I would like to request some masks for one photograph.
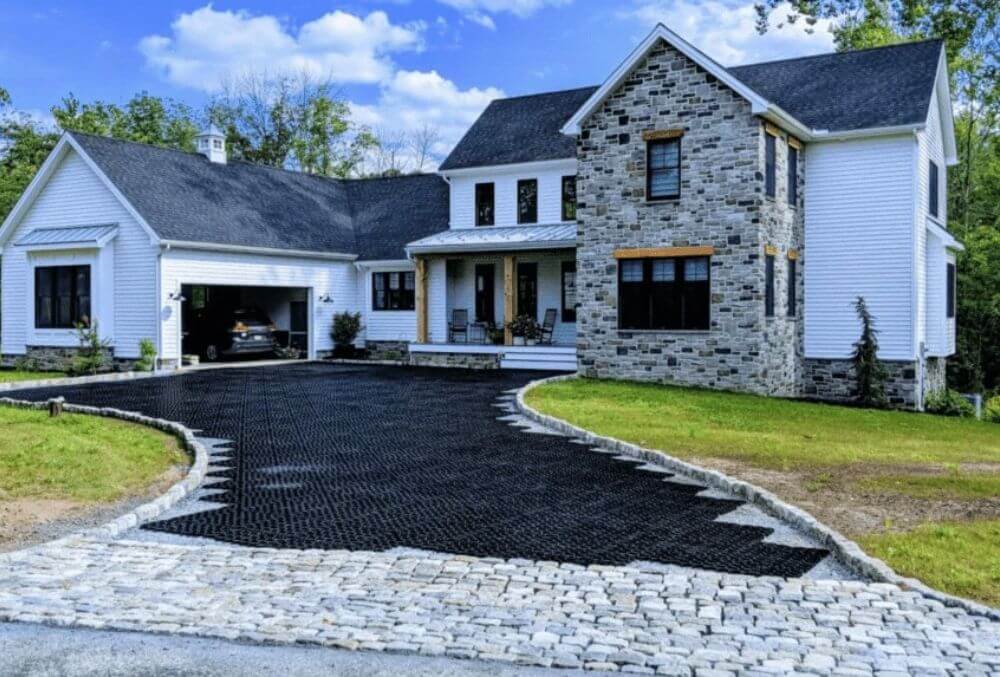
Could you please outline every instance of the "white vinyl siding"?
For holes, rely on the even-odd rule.
[[[24,354],[27,345],[77,346],[78,342],[72,330],[35,332],[34,328],[32,256],[41,260],[42,253],[29,254],[12,245],[24,234],[38,228],[68,227],[114,223],[118,225],[118,235],[100,253],[100,270],[92,269],[92,283],[96,293],[93,310],[103,334],[112,339],[115,356],[125,358],[137,358],[139,341],[144,338],[156,339],[155,273],[156,251],[148,234],[75,151],[69,148],[5,247],[2,258],[2,353],[7,354]],[[63,253],[61,260],[98,265],[95,250],[81,250],[74,253]],[[45,254],[50,261],[56,254]]]
[[[915,359],[914,330],[914,223],[915,143],[913,135],[809,144],[805,186],[805,292],[804,296],[805,354],[807,358],[848,358],[860,331],[853,305],[857,296],[864,296],[880,330],[880,358],[885,359]]]
[[[928,356],[948,356],[954,349],[953,319],[947,319],[947,263],[949,259],[943,242],[932,234],[927,234],[925,283],[926,299],[926,351]]]
[[[450,178],[450,228],[475,228],[475,184],[480,183],[494,183],[495,217],[494,226],[517,226],[517,181],[527,179],[538,179],[538,224],[552,224],[562,222],[562,176],[576,175],[575,160],[570,160],[565,166],[547,167],[541,170],[528,167],[516,170],[498,170],[494,168],[480,174],[455,176]]]
[[[177,249],[172,249],[163,253],[161,263],[161,285],[160,314],[162,321],[163,359],[176,359],[180,358],[180,303],[169,298],[170,293],[180,293],[182,284],[254,286],[308,289],[312,312],[309,318],[309,327],[312,353],[331,350],[333,346],[330,335],[334,313],[345,311],[354,311],[356,307],[356,271],[352,263],[315,259]],[[329,303],[320,302],[319,297],[328,295],[332,298]]]
[[[416,311],[387,310],[375,311],[372,304],[372,273],[376,271],[413,271],[415,267],[411,261],[403,261],[361,267],[358,271],[358,300],[364,328],[361,338],[374,341],[416,341]]]

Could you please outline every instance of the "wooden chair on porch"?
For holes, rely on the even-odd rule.
[[[468,343],[469,319],[468,309],[453,309],[452,318],[448,326],[448,339],[449,343],[456,342],[456,336],[461,335],[463,339],[462,343]]]
[[[553,308],[548,308],[545,312],[541,329],[541,335],[539,341],[542,344],[551,345],[553,338],[554,329],[557,315],[557,309]]]

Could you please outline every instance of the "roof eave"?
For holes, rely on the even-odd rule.
[[[935,88],[941,121],[946,166],[954,166],[958,164],[957,147],[954,128],[954,117],[952,109],[945,44],[942,42],[935,79]]]
[[[812,130],[812,141],[822,141],[845,140],[870,137],[888,136],[899,135],[918,132],[926,127],[925,122],[881,127],[873,127],[850,130]]]
[[[282,256],[298,258],[307,258],[351,262],[359,259],[357,254],[334,252],[324,252],[309,250],[285,249],[251,246],[181,240],[160,240],[160,246],[164,249],[185,249],[261,255],[266,256]]]
[[[450,169],[439,169],[437,174],[446,179],[452,177],[475,175],[486,173],[515,173],[521,171],[536,171],[561,167],[576,163],[576,155],[567,157],[523,162],[515,162],[498,164],[480,165]]]

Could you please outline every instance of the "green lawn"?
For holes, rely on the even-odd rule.
[[[870,410],[706,390],[602,380],[576,379],[544,385],[529,392],[526,401],[537,409],[603,435],[662,450],[677,457],[708,457],[737,459],[763,468],[786,469],[820,468],[859,463],[900,464],[1000,462],[1000,425],[978,421],[903,412]]]
[[[63,377],[67,375],[62,372],[45,372],[14,370],[0,369],[0,383],[40,380]]]
[[[70,414],[51,419],[45,411],[0,407],[0,499],[37,498],[70,500],[82,503],[110,502],[143,491],[171,467],[188,464],[188,459],[175,437],[146,427],[107,418]]]
[[[935,588],[1000,607],[1000,520],[983,520],[965,523],[927,524],[905,533],[891,533],[859,537],[859,543],[871,554],[887,561],[901,574],[916,578]]]

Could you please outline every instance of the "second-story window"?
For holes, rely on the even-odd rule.
[[[790,144],[788,145],[787,172],[787,200],[790,205],[795,206],[797,202],[798,191],[797,180],[798,150]]]
[[[495,224],[494,207],[494,183],[478,183],[475,187],[475,226],[491,226]]]
[[[576,176],[562,176],[562,221],[576,221]]]
[[[939,186],[938,165],[933,161],[929,161],[928,189],[929,197],[928,209],[931,216],[938,217],[939,213]]]
[[[538,184],[537,179],[526,179],[517,181],[517,202],[518,224],[528,224],[537,222],[538,192]]]
[[[680,149],[681,139],[677,138],[650,140],[647,144],[647,200],[653,201],[657,200],[676,199],[680,194]]]
[[[776,137],[769,133],[765,133],[765,192],[768,197],[775,197],[776,191]]]

